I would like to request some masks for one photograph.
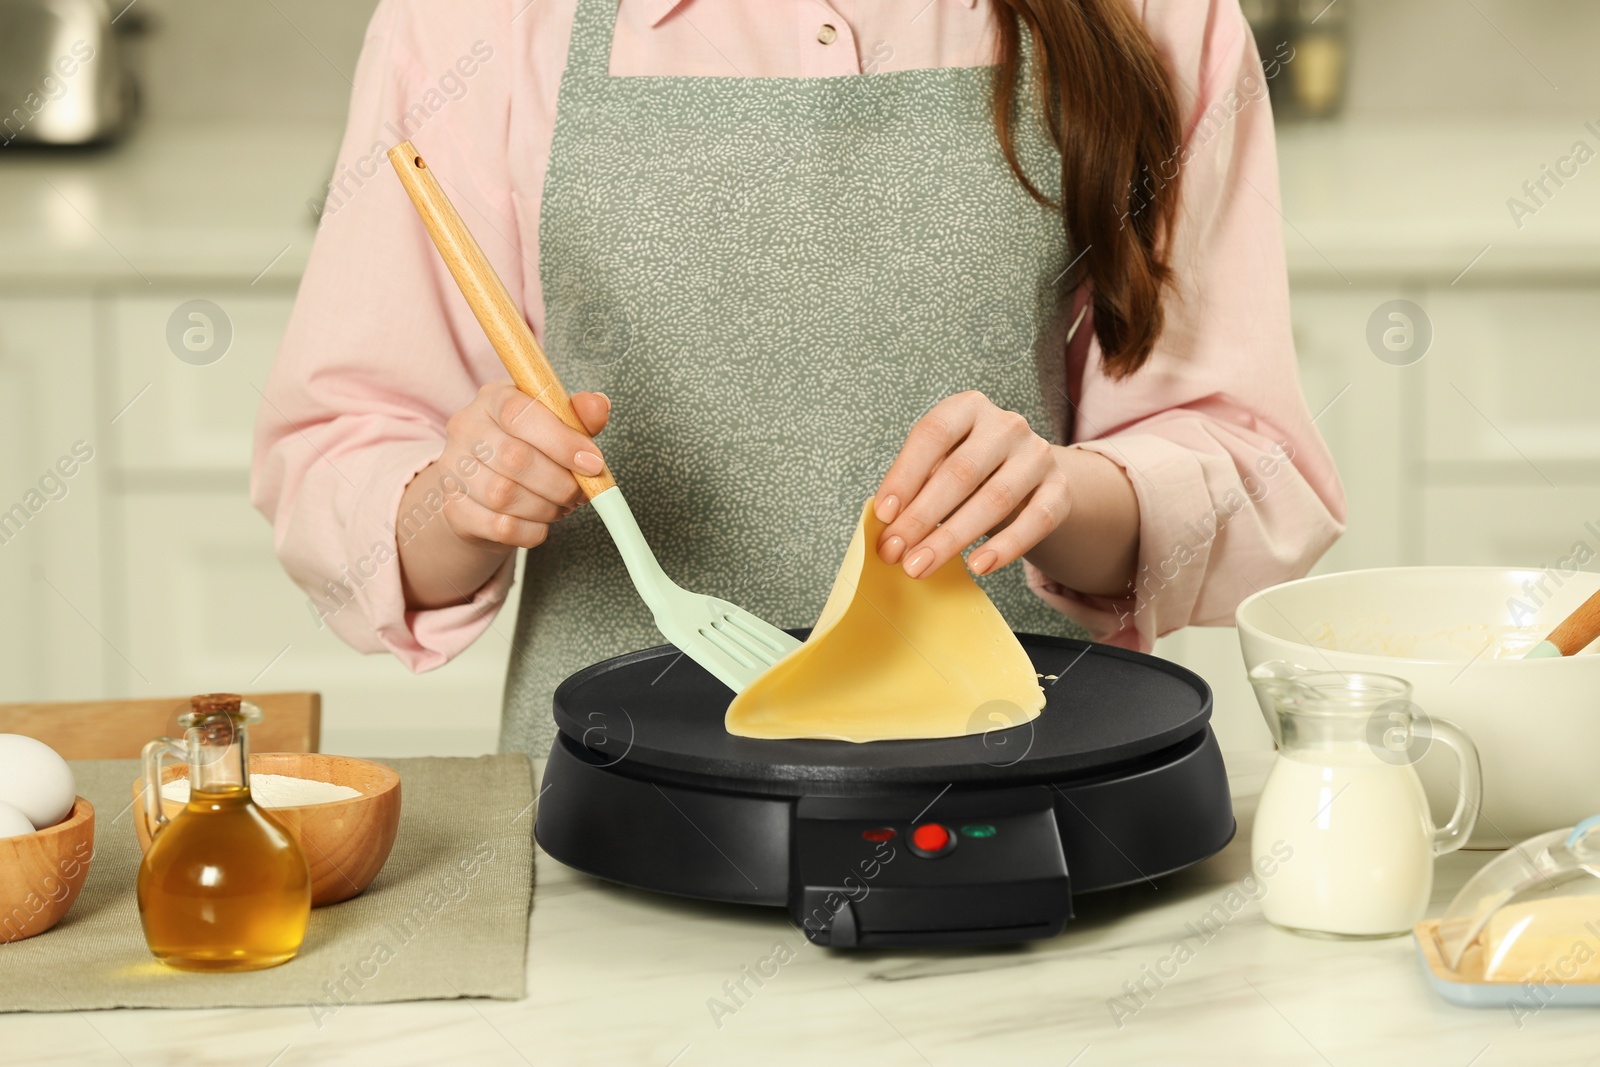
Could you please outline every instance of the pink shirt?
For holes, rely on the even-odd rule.
[[[449,193],[541,338],[545,321],[537,270],[539,210],[575,0],[381,0],[358,65],[348,124],[319,233],[258,419],[251,499],[274,523],[276,551],[329,626],[362,652],[390,651],[414,671],[432,669],[459,653],[487,627],[513,582],[511,561],[465,605],[426,611],[405,609],[392,530],[403,487],[441,452],[447,418],[504,371],[429,243],[383,153],[409,136],[447,178]],[[1183,209],[1173,252],[1178,289],[1168,300],[1167,328],[1148,366],[1121,383],[1102,376],[1091,328],[1081,328],[1067,358],[1076,414],[1074,444],[1106,454],[1128,472],[1142,508],[1137,591],[1116,600],[1079,595],[1029,571],[1036,592],[1103,640],[1147,650],[1156,636],[1191,623],[1227,624],[1237,603],[1254,589],[1302,575],[1343,529],[1344,501],[1336,472],[1301,396],[1291,337],[1273,134],[1262,71],[1236,0],[1142,0],[1142,18],[1174,75],[1187,137],[1181,152]],[[613,75],[835,76],[992,62],[994,39],[988,0],[621,0],[611,63]]]

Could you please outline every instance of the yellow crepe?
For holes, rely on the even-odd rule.
[[[734,735],[766,739],[821,738],[856,742],[960,736],[1020,724],[1036,717],[1046,702],[1033,666],[1011,629],[957,556],[923,579],[911,579],[900,566],[883,563],[874,548],[884,528],[868,500],[829,596],[810,638],[735,697],[726,714],[725,727]]]

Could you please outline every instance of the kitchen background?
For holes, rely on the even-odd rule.
[[[142,96],[141,115],[114,146],[92,150],[0,146],[0,512],[30,499],[44,502],[20,527],[0,527],[0,701],[162,696],[210,690],[319,689],[324,695],[324,750],[372,755],[492,751],[513,617],[508,610],[469,652],[440,671],[414,678],[389,657],[359,657],[323,628],[274,560],[269,526],[247,503],[250,438],[263,384],[314,235],[314,210],[337,148],[349,83],[373,0],[135,0],[118,20]],[[1589,53],[1600,36],[1600,5],[1578,0],[1318,0],[1292,11],[1294,56],[1272,81],[1280,125],[1283,207],[1298,349],[1308,401],[1338,458],[1350,497],[1350,531],[1318,570],[1420,563],[1548,565],[1586,545],[1580,560],[1600,556],[1600,363],[1591,353],[1600,307],[1600,165],[1587,162],[1531,200],[1523,183],[1539,181],[1581,142],[1600,150],[1600,68]],[[1189,630],[1163,640],[1157,651],[1202,671],[1218,693],[1217,728],[1224,751],[1271,745],[1247,685],[1232,629]],[[181,306],[198,299],[223,309],[209,351],[177,359],[168,326]],[[1410,301],[1410,348],[1382,344],[1394,300]],[[33,83],[0,39],[0,87],[21,97]],[[1247,5],[1270,55],[1284,26],[1260,0]],[[1508,197],[1530,208],[1513,219]]]

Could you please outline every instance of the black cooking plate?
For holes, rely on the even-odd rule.
[[[1191,671],[1151,656],[1078,640],[1018,634],[1038,672],[1058,679],[1042,679],[1048,702],[1039,717],[1023,725],[955,738],[857,743],[820,740],[760,740],[731,736],[723,726],[731,692],[673,646],[662,646],[608,660],[571,675],[554,693],[554,715],[561,733],[587,750],[586,758],[624,773],[660,770],[713,779],[726,788],[743,782],[762,792],[809,782],[882,786],[895,784],[1060,781],[1105,772],[1194,737],[1209,719],[1212,703],[1208,686]]]

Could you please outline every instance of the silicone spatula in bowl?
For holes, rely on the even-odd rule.
[[[637,591],[651,610],[658,629],[673,644],[734,691],[739,693],[764,671],[801,644],[796,638],[729,602],[680,588],[661,569],[608,468],[595,476],[573,475],[615,542]],[[548,359],[502,283],[429,168],[410,141],[402,142],[388,152],[389,159],[462,293],[519,389],[580,433],[587,434]]]
[[[1600,592],[1596,592],[1551,631],[1547,637],[1527,653],[1525,658],[1551,658],[1574,655],[1600,636]]]

